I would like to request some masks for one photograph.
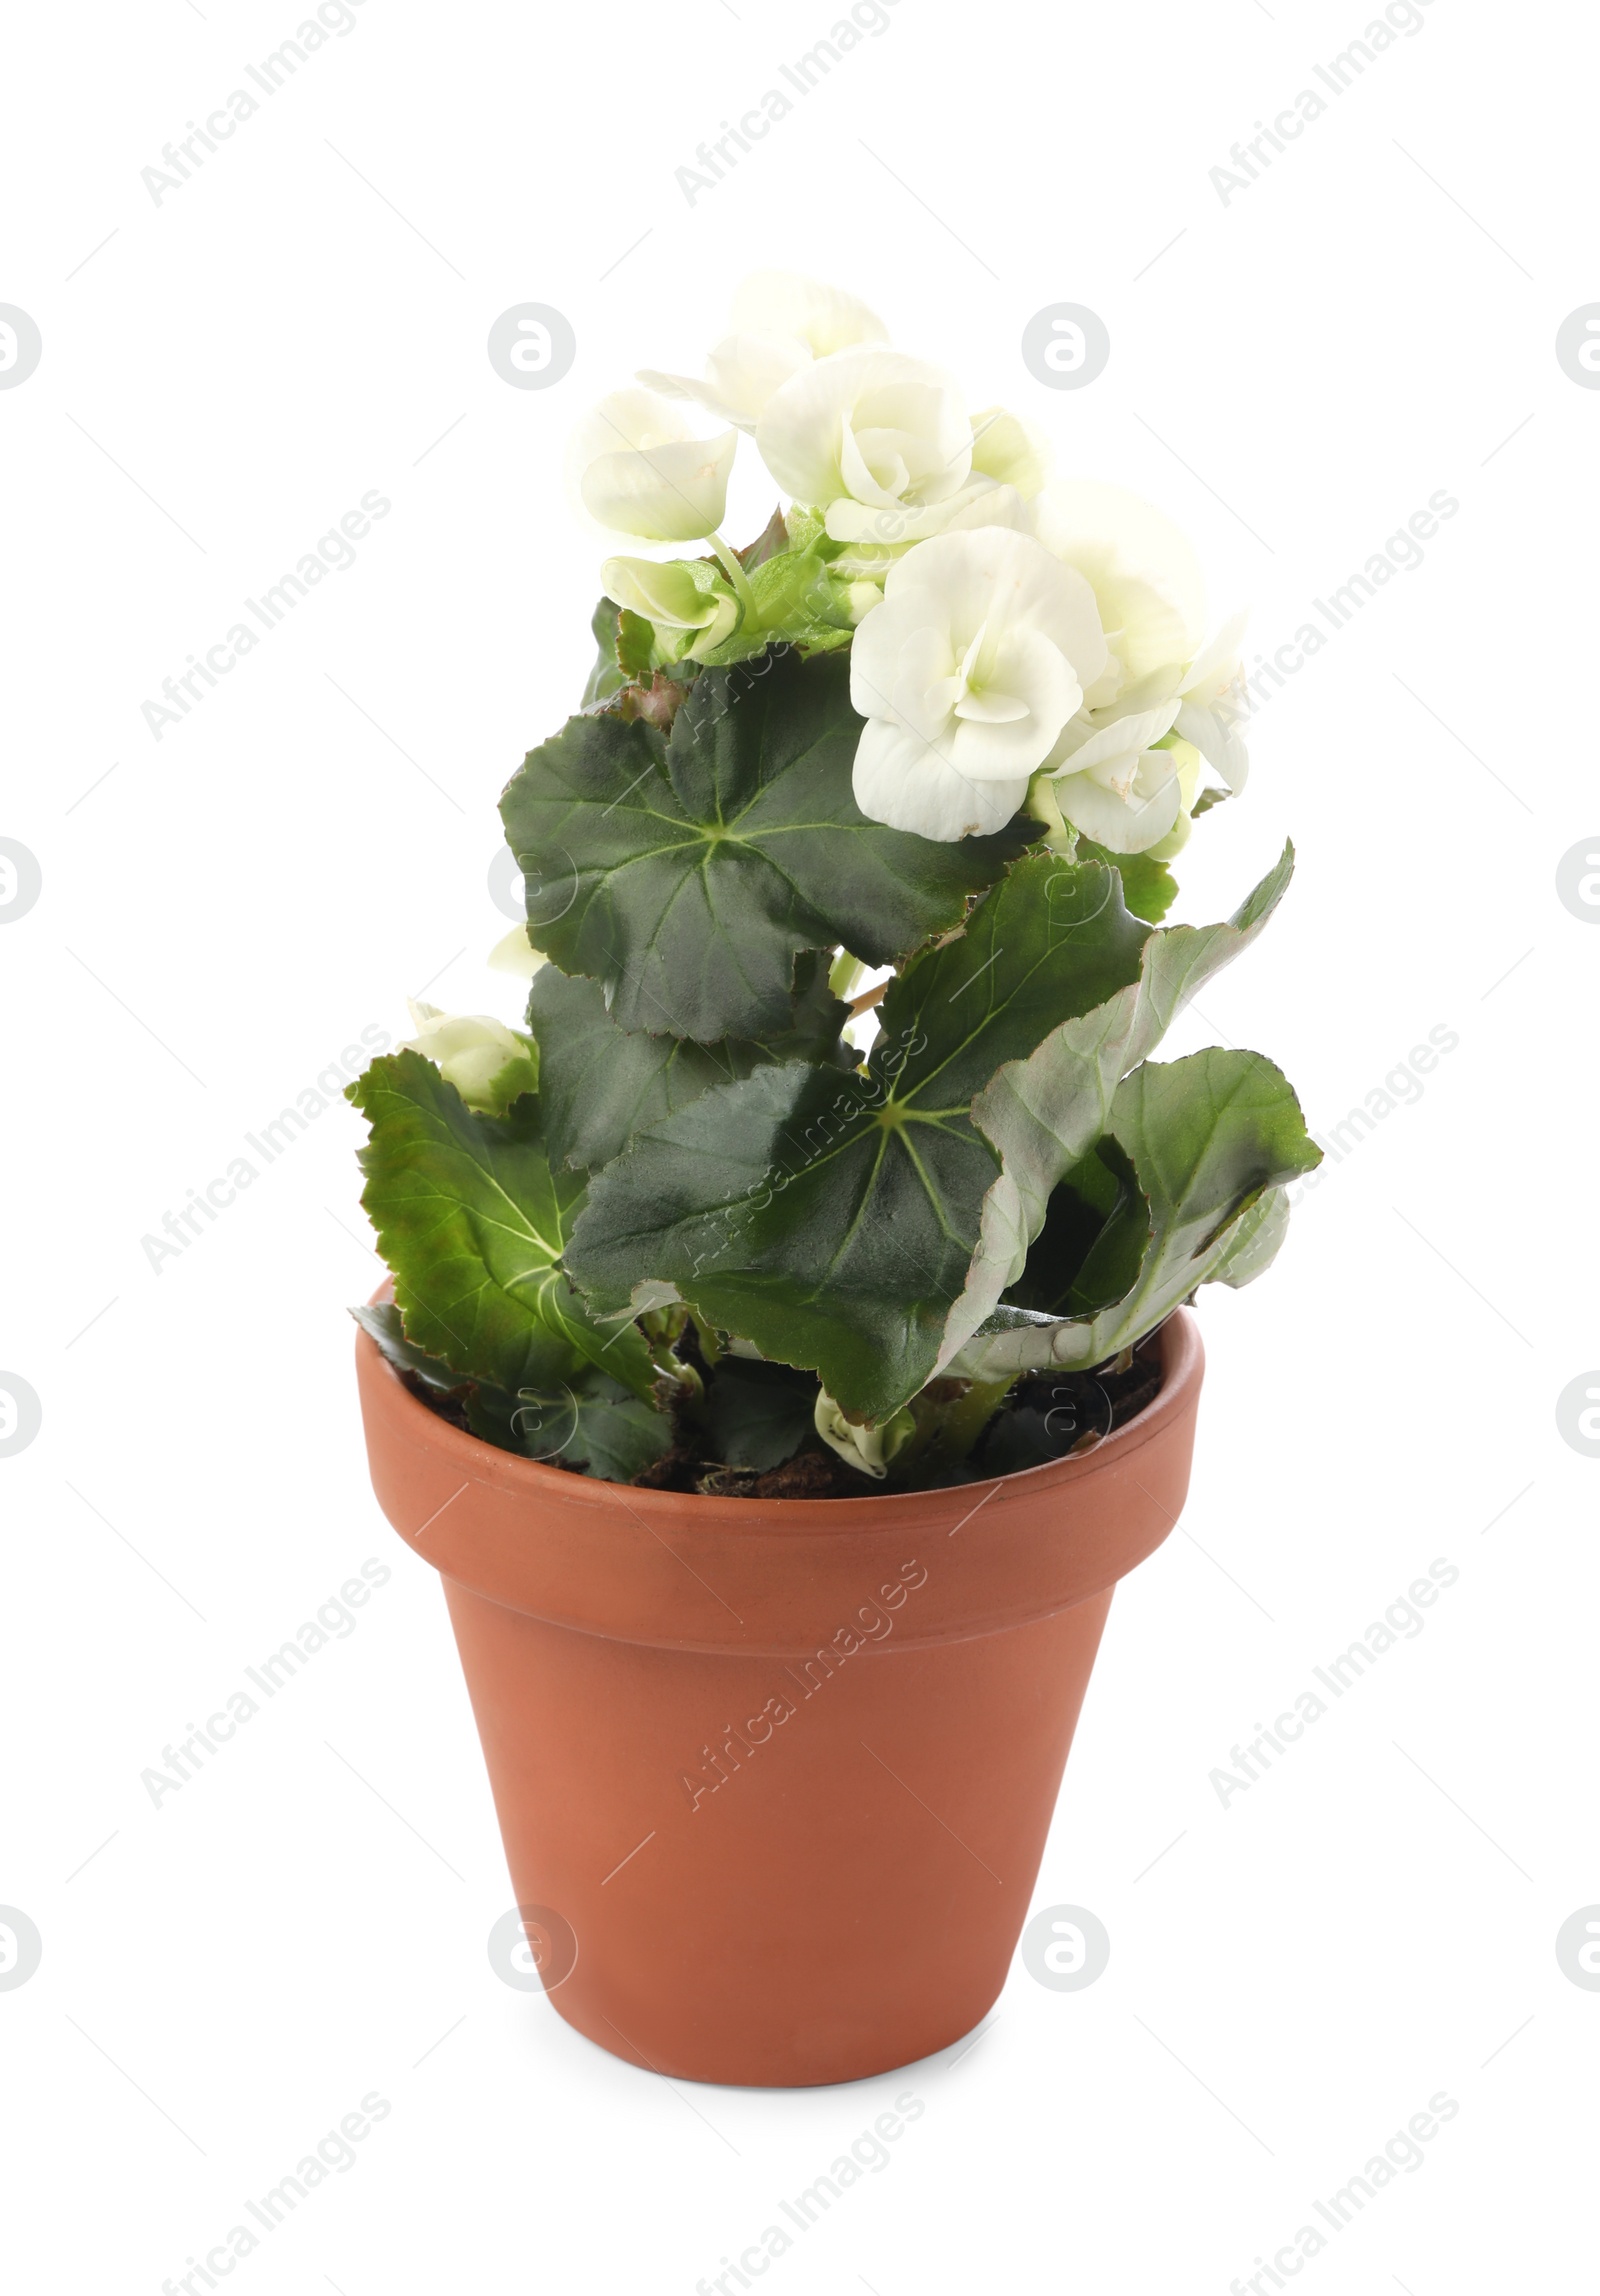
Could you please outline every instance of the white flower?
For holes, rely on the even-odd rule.
[[[1154,746],[1171,730],[1179,706],[1173,701],[1147,711],[1133,711],[1102,724],[1091,722],[1087,713],[1073,720],[1050,755],[1050,772],[1040,780],[1039,814],[1054,828],[1048,808],[1053,805],[1063,819],[1110,851],[1127,854],[1147,851],[1172,832],[1183,802],[1176,761],[1171,751]]]
[[[1247,700],[1237,654],[1244,617],[1233,619],[1207,646],[1205,588],[1196,556],[1180,530],[1158,510],[1119,488],[1087,480],[1048,487],[1033,508],[1035,528],[1043,544],[1090,580],[1106,636],[1109,657],[1102,677],[1086,688],[1084,710],[1047,760],[1046,771],[1059,778],[1037,793],[1040,817],[1049,820],[1051,807],[1094,840],[1118,852],[1177,851],[1186,837],[1202,757],[1234,791],[1243,787],[1248,761],[1239,731]]]
[[[757,446],[772,476],[801,504],[825,510],[827,533],[837,541],[888,544],[914,541],[941,530],[962,503],[972,471],[973,433],[961,394],[942,370],[898,353],[861,347],[836,353],[794,373],[769,399],[756,430]]]
[[[751,432],[772,394],[788,378],[817,359],[860,344],[887,342],[887,330],[867,306],[843,291],[797,275],[771,270],[756,273],[745,281],[734,297],[729,333],[708,356],[705,381],[654,371],[641,371],[640,381],[671,397],[696,400],[720,419]]]
[[[941,535],[912,549],[888,571],[883,604],[867,614],[852,644],[851,699],[866,723],[857,748],[853,782],[856,801],[867,817],[944,842],[1002,827],[1023,802],[1029,781],[1081,704],[1084,687],[1104,670],[1105,647],[1088,583],[1026,535],[1002,527]]]
[[[579,426],[569,450],[569,468],[584,509],[605,529],[655,542],[682,542],[711,536],[722,522],[738,433],[730,429],[709,440],[694,438],[681,412],[645,389],[633,388],[608,395]]]
[[[500,1114],[518,1093],[537,1085],[537,1051],[532,1041],[488,1016],[452,1016],[428,1004],[409,999],[410,1018],[418,1033],[399,1048],[413,1050],[433,1062],[470,1108]]]
[[[1048,486],[1035,506],[1035,530],[1044,546],[1085,575],[1095,592],[1110,655],[1105,676],[1087,695],[1088,707],[1098,708],[1136,692],[1151,678],[1166,690],[1139,699],[1164,699],[1177,692],[1185,668],[1197,655],[1206,630],[1205,587],[1197,558],[1183,533],[1155,507],[1120,488],[1094,481],[1070,481]]]
[[[739,607],[718,570],[705,561],[656,561],[626,557],[608,559],[601,570],[604,593],[620,606],[651,621],[660,630],[694,634],[693,646],[713,646],[729,635],[739,620]]]

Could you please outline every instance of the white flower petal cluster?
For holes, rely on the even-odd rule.
[[[1207,645],[1205,587],[1194,552],[1177,527],[1154,507],[1117,487],[1079,480],[1048,487],[1033,507],[1033,524],[1043,544],[1091,583],[1106,640],[1107,658],[1102,676],[1086,690],[1083,711],[1064,729],[1033,795],[1032,809],[1053,831],[1082,833],[1113,852],[1171,856],[1187,840],[1202,758],[1233,791],[1243,788],[1248,762],[1239,728],[1248,701],[1238,652],[1245,618],[1234,617]]]
[[[1064,847],[1080,834],[1116,853],[1170,856],[1186,840],[1204,766],[1234,793],[1246,783],[1241,616],[1208,639],[1205,585],[1191,545],[1169,518],[1131,493],[1097,481],[1050,482],[1048,445],[1027,421],[997,405],[973,412],[943,369],[888,347],[882,321],[854,296],[812,280],[766,270],[744,282],[703,380],[652,371],[603,402],[580,431],[572,459],[578,491],[589,514],[610,531],[661,544],[709,538],[717,564],[615,557],[604,567],[607,595],[654,625],[658,660],[704,659],[743,626],[764,633],[742,565],[718,534],[739,433],[751,434],[766,468],[790,497],[793,547],[821,552],[836,603],[852,625],[852,701],[866,720],[855,765],[856,800],[867,815],[945,842],[998,829],[1024,802]],[[694,437],[681,407],[689,400],[729,426],[711,438]]]
[[[590,517],[607,531],[655,542],[682,542],[714,535],[724,518],[728,485],[738,437],[732,428],[710,439],[696,438],[680,409],[646,389],[636,387],[609,394],[580,425],[569,451],[569,466],[577,494]]]
[[[866,720],[853,766],[855,799],[867,817],[944,842],[1001,828],[1021,806],[1031,779],[1081,705],[1085,688],[1103,673],[1106,649],[1089,583],[1027,535],[1000,526],[954,532],[922,542],[895,563],[886,579],[883,601],[857,629],[851,652],[852,705]]]
[[[842,290],[803,277],[772,270],[752,274],[734,296],[729,333],[708,356],[704,381],[651,370],[640,371],[639,381],[667,396],[697,401],[719,419],[747,432],[754,430],[767,403],[778,386],[816,360],[862,344],[887,343],[887,329],[866,305]]]
[[[642,369],[635,388],[610,395],[581,428],[571,451],[576,491],[592,518],[611,531],[663,543],[713,536],[722,516],[738,432],[751,433],[770,473],[796,502],[822,519],[829,539],[851,546],[859,555],[835,562],[840,575],[881,579],[895,555],[954,524],[1015,524],[1014,507],[1035,497],[1048,475],[1049,448],[1032,426],[998,406],[971,413],[957,384],[940,369],[887,348],[886,330],[876,313],[844,291],[795,275],[765,270],[748,279],[734,297],[730,332],[709,355],[704,379]],[[679,406],[693,401],[730,428],[707,440],[693,436]]]

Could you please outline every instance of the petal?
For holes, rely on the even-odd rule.
[[[607,529],[651,540],[681,542],[713,534],[725,515],[727,485],[739,434],[731,429],[710,441],[682,440],[657,445],[645,451],[626,451],[598,456],[582,473],[580,491],[585,509]]]
[[[795,373],[771,395],[755,431],[759,450],[772,476],[799,502],[826,506],[848,491],[840,466],[843,426],[847,415],[853,428],[903,428],[928,441],[932,454],[955,474],[952,484],[959,487],[967,475],[968,433],[960,394],[942,371],[894,352],[859,347],[836,352]]]
[[[1191,659],[1203,638],[1206,624],[1204,580],[1195,553],[1180,529],[1158,509],[1127,491],[1095,480],[1058,481],[1045,489],[1035,507],[1038,534],[1047,547],[1086,574],[1099,592],[1102,580],[1137,581],[1177,612],[1185,640],[1173,659]]]
[[[1011,487],[1023,498],[1037,495],[1049,476],[1053,450],[1044,434],[1022,418],[998,406],[973,414],[972,469]]]
[[[659,562],[631,557],[614,557],[606,560],[601,570],[604,592],[618,605],[663,627],[701,630],[717,619],[720,601],[715,586],[709,580],[702,586],[684,561]]]
[[[733,330],[797,337],[807,344],[813,357],[823,357],[855,345],[888,343],[888,332],[879,318],[862,301],[842,290],[804,276],[770,268],[748,276],[733,297],[731,319]]]
[[[965,691],[954,703],[954,715],[965,721],[994,725],[1018,722],[1031,716],[1028,703],[1018,697],[991,690]]]
[[[1183,680],[1180,690],[1183,695],[1202,703],[1212,702],[1223,694],[1239,673],[1241,648],[1248,617],[1247,611],[1239,611],[1225,621],[1196,657]]]
[[[1026,796],[1027,776],[988,782],[972,781],[918,737],[880,719],[864,727],[856,753],[853,781],[855,800],[866,817],[941,842],[955,842],[965,835],[994,833],[1010,820]]]
[[[1168,835],[1180,811],[1177,776],[1168,767],[1167,775],[1148,793],[1137,790],[1126,800],[1103,788],[1087,774],[1058,776],[1053,791],[1063,816],[1092,839],[1115,853],[1143,853]],[[1165,761],[1165,753],[1153,752],[1148,755]]]
[[[1210,709],[1186,700],[1179,708],[1175,723],[1178,734],[1193,744],[1235,795],[1241,792],[1248,780],[1248,752],[1237,724],[1243,722],[1243,712],[1236,717],[1225,701]]]

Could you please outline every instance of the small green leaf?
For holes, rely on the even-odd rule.
[[[582,710],[588,711],[606,703],[617,693],[626,681],[618,662],[617,646],[618,630],[618,608],[609,598],[602,597],[595,607],[591,620],[591,628],[598,648],[597,657],[586,682],[581,701]]]
[[[798,953],[843,945],[874,964],[889,963],[961,921],[968,896],[989,885],[1027,840],[1026,822],[991,837],[941,844],[865,820],[850,791],[860,721],[848,701],[849,663],[776,649],[751,666],[703,671],[685,696],[666,739],[650,724],[607,715],[576,718],[527,759],[501,800],[508,842],[539,892],[537,942],[564,970],[600,979],[620,1026],[714,1043],[730,1037],[764,1038],[787,1027]],[[563,906],[551,915],[558,882]]]
[[[655,630],[653,624],[642,616],[624,608],[618,611],[615,655],[618,666],[618,684],[646,679],[655,668],[663,666],[654,656]]]
[[[1116,868],[1122,880],[1125,902],[1133,914],[1153,924],[1160,924],[1169,911],[1178,889],[1176,880],[1165,865],[1146,854],[1118,855],[1080,836],[1076,849],[1076,857],[1083,861],[1095,860]]]
[[[393,1275],[406,1338],[459,1373],[512,1392],[528,1386],[552,1392],[590,1362],[648,1399],[655,1375],[644,1336],[630,1323],[599,1328],[573,1290],[560,1263],[569,1228],[583,1199],[583,1179],[549,1168],[538,1094],[525,1094],[501,1117],[472,1112],[432,1063],[409,1049],[377,1059],[347,1090],[372,1127],[360,1160],[367,1177],[362,1199]]]

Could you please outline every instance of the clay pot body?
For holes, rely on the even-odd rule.
[[[919,2059],[978,2024],[999,1993],[1026,1914],[1068,1750],[1116,1582],[1165,1539],[1185,1500],[1203,1358],[1196,1322],[1182,1310],[1163,1329],[1164,1385],[1153,1403],[1095,1450],[982,1485],[845,1500],[759,1501],[637,1491],[515,1457],[459,1432],[414,1398],[363,1333],[357,1363],[375,1492],[399,1534],[442,1574],[516,1893],[559,2014],[615,2055],[666,2074],[716,2083],[793,2086],[854,2080]]]

